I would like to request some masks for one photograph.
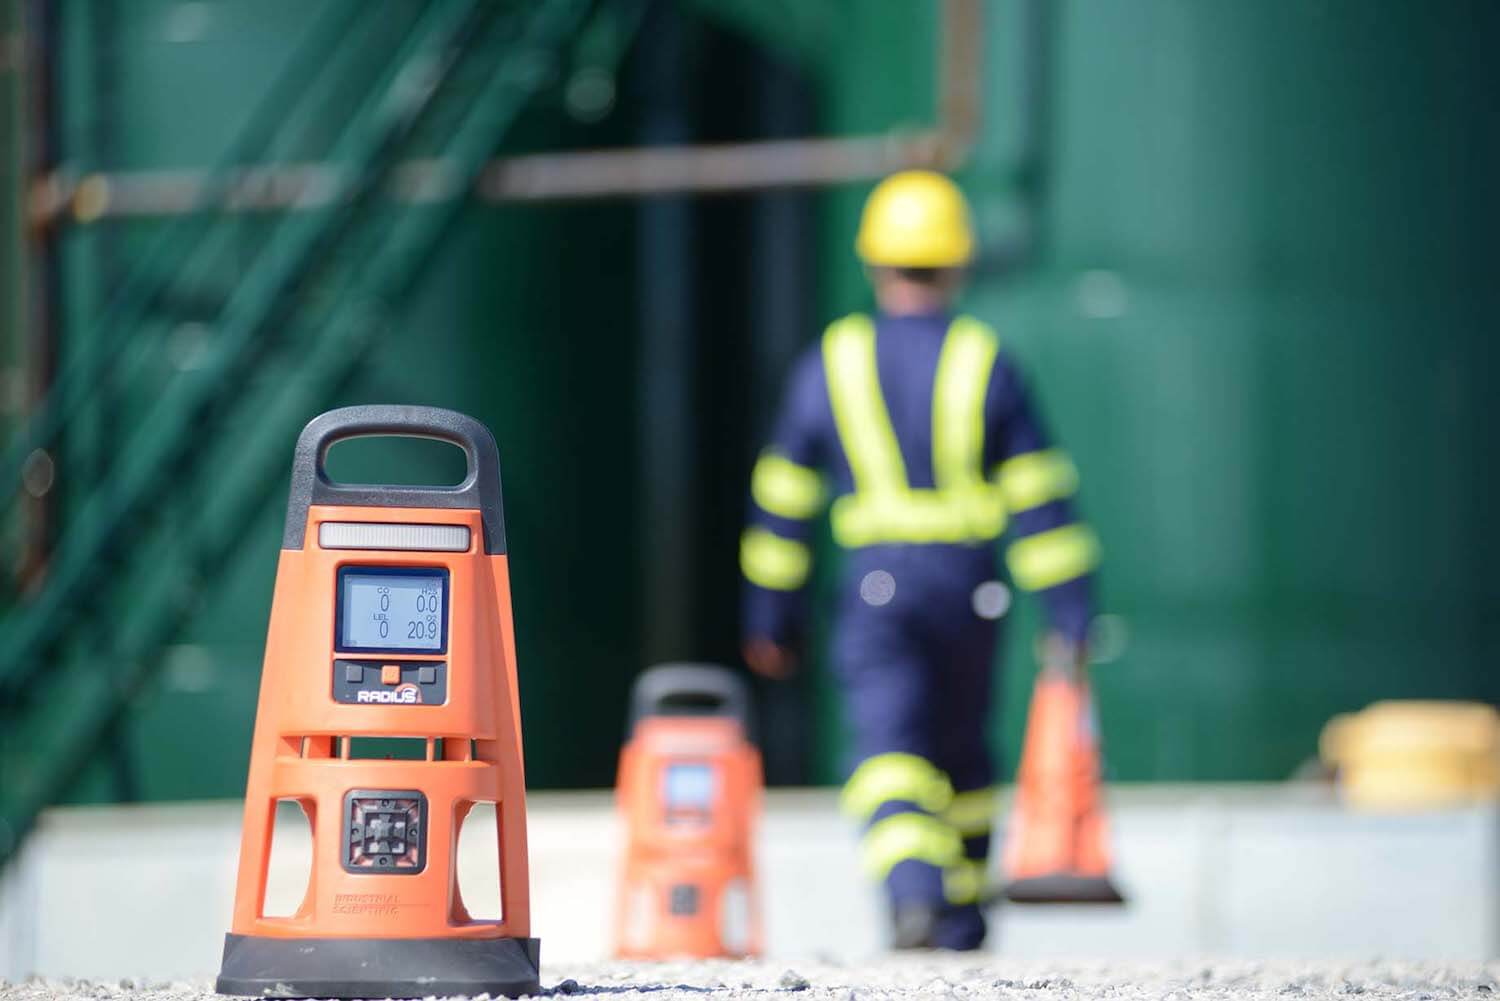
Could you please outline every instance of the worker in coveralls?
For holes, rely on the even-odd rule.
[[[1081,658],[1091,611],[1091,574],[1099,558],[1096,537],[1074,514],[1075,467],[1047,436],[1027,385],[994,329],[952,309],[975,244],[967,204],[953,181],[932,172],[908,170],[878,184],[865,206],[855,246],[873,286],[878,311],[839,318],[795,366],[772,437],[752,470],[752,509],[742,541],[744,655],[751,668],[772,678],[788,675],[805,632],[812,520],[829,504],[833,540],[847,552],[837,597],[831,656],[853,735],[856,764],[842,792],[842,806],[862,827],[862,865],[887,891],[896,948],[976,949],[987,933],[981,909],[996,806],[994,763],[987,745],[998,623],[1008,593],[998,581],[997,540],[1008,530],[1007,562],[1013,584],[1042,595],[1054,649]]]

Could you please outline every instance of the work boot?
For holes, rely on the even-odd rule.
[[[983,947],[987,931],[986,922],[979,906],[975,904],[945,906],[938,914],[932,930],[931,945],[935,948],[958,951],[973,951]]]
[[[892,936],[891,947],[896,950],[930,949],[934,947],[934,935],[939,919],[938,909],[926,903],[909,902],[893,904],[891,914]]]

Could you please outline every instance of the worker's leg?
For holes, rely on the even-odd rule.
[[[943,633],[944,655],[941,662],[937,696],[946,718],[938,731],[935,761],[951,778],[955,795],[944,816],[963,841],[963,860],[945,873],[946,906],[934,934],[934,945],[954,949],[977,949],[983,942],[987,928],[978,902],[986,888],[992,829],[997,807],[993,756],[989,746],[989,738],[997,631],[993,622],[975,616],[970,608],[954,614]]]
[[[884,883],[890,901],[897,945],[930,945],[931,925],[944,906],[944,873],[962,854],[957,835],[940,816],[952,800],[949,780],[934,763],[934,673],[909,604],[920,597],[898,590],[895,600],[877,607],[861,603],[845,605],[834,638],[834,660],[854,745],[856,764],[842,796],[845,812],[865,827],[860,850],[866,874]]]

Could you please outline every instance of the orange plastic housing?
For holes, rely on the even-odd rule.
[[[1123,903],[1122,895],[1112,880],[1107,817],[1101,787],[1101,766],[1098,728],[1091,690],[1086,676],[1045,667],[1036,680],[1027,723],[1004,862],[1007,879],[1006,896],[1015,903]]]
[[[742,721],[729,716],[675,716],[639,718],[621,756],[616,797],[628,837],[617,908],[617,954],[623,958],[653,959],[758,955],[761,950],[760,906],[754,877],[753,842],[763,795],[760,753],[749,741]],[[677,766],[695,772],[695,779],[709,776],[709,794],[702,805],[674,804],[668,794],[669,770]]]
[[[246,936],[386,939],[530,937],[529,898],[523,767],[507,557],[485,554],[480,511],[460,509],[314,506],[308,509],[304,548],[280,552],[252,749],[232,932]],[[331,690],[335,659],[335,603],[337,571],[343,565],[446,568],[449,572],[447,652],[442,654],[402,652],[398,660],[448,663],[446,701],[439,705],[357,705],[336,703]],[[413,873],[348,872],[344,866],[344,799],[352,790],[419,790],[426,798],[426,857],[421,871]],[[499,829],[501,920],[473,920],[460,897],[455,866],[458,829],[473,804],[495,802]],[[308,815],[314,842],[312,873],[302,905],[289,917],[263,917],[275,807],[278,799],[296,799]],[[468,552],[323,550],[318,542],[323,521],[466,525],[471,539]],[[349,759],[350,737],[425,737],[428,761]]]

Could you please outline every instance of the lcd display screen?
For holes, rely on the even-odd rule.
[[[345,566],[339,570],[337,640],[339,650],[357,652],[446,652],[448,571],[441,569],[360,567]]]
[[[715,773],[709,764],[669,764],[665,770],[664,789],[665,804],[668,810],[683,810],[706,811],[710,808],[715,792]]]

